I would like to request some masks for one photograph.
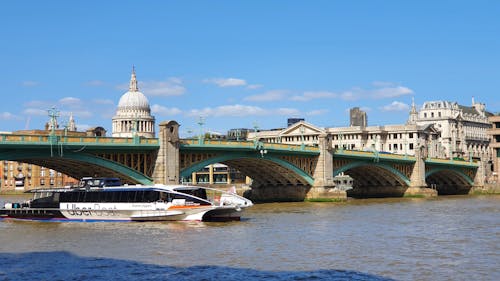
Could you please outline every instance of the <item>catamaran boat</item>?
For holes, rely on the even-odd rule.
[[[26,192],[34,195],[31,200],[20,203],[7,203],[0,211],[0,218],[8,218],[34,220],[76,221],[213,221],[239,220],[242,210],[253,205],[251,201],[234,193],[206,187],[179,185],[137,185],[133,186],[121,185],[119,179],[99,178],[101,179],[85,178],[80,181],[79,187],[55,189],[35,189]]]

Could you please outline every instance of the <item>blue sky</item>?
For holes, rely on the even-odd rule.
[[[204,130],[224,132],[231,128],[252,128],[255,124],[264,129],[284,127],[288,117],[301,117],[319,127],[348,126],[348,109],[357,106],[367,110],[369,125],[400,124],[406,121],[413,96],[417,105],[430,100],[447,100],[470,106],[472,96],[493,112],[500,112],[500,1],[187,1],[20,1],[3,1],[0,22],[0,84],[3,92],[0,107],[0,131],[43,128],[48,119],[47,110],[54,106],[60,111],[59,123],[64,124],[72,111],[79,130],[101,125],[111,132],[111,120],[120,97],[127,89],[132,66],[135,65],[140,90],[147,96],[157,121],[176,120],[181,124],[181,134],[185,136],[199,130],[198,121],[201,115],[205,121]]]

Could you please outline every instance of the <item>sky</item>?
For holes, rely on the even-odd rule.
[[[2,1],[0,16],[0,85],[2,91],[0,107],[0,132],[43,128],[48,119],[48,110],[54,107],[59,111],[59,124],[66,125],[71,112],[79,130],[102,125],[111,135],[111,121],[120,98],[127,90],[133,65],[136,71],[140,91],[146,95],[157,124],[166,120],[176,120],[180,125],[181,136],[187,137],[202,131],[225,133],[231,128],[250,128],[269,129],[286,127],[287,118],[301,118],[318,127],[340,127],[349,125],[349,108],[359,107],[368,113],[368,125],[404,124],[413,99],[418,107],[427,101],[444,100],[470,106],[472,99],[485,104],[489,112],[500,113],[500,1],[388,1],[282,1],[264,0],[242,1],[125,1],[25,1]]]

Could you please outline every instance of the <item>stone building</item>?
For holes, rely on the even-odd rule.
[[[366,126],[362,121],[366,119],[359,109],[352,108],[351,113],[351,123],[349,127],[321,128],[303,121],[283,129],[271,130],[261,130],[257,132],[249,132],[248,140],[256,140],[264,142],[317,145],[319,135],[324,133],[332,135],[332,144],[334,148],[341,149],[372,151],[400,154],[415,155],[416,149],[423,146],[429,157],[446,158],[482,159],[484,163],[491,161],[493,153],[489,147],[490,139],[486,131],[491,127],[488,117],[492,115],[486,111],[484,105],[473,101],[471,107],[459,105],[455,102],[439,101],[425,102],[419,112],[413,100],[407,124],[376,126]]]
[[[412,110],[410,113],[409,123],[421,126],[429,125],[433,125],[440,135],[438,139],[440,154],[447,158],[456,157],[466,159],[472,158],[476,159],[491,160],[492,154],[489,144],[490,140],[487,131],[492,126],[487,118],[493,114],[486,111],[485,105],[481,103],[476,103],[472,98],[472,106],[463,106],[455,102],[443,101],[433,101],[425,102],[420,110],[416,113],[414,104],[412,104]]]
[[[492,124],[492,128],[488,132],[491,138],[490,146],[492,150],[492,158],[491,162],[492,166],[490,168],[492,171],[491,177],[489,178],[489,182],[499,184],[500,162],[500,114],[496,114],[498,115],[493,115],[488,118],[489,122]]]
[[[149,102],[147,98],[143,93],[139,91],[135,71],[133,67],[128,91],[124,94],[120,98],[115,116],[112,119],[112,137],[131,137],[136,136],[148,138],[155,138],[155,119],[151,114]]]
[[[368,126],[368,124],[367,115],[365,111],[360,110],[360,108],[359,107],[355,107],[350,109],[350,126],[355,126],[364,127]]]

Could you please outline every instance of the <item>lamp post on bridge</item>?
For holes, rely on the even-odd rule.
[[[254,131],[254,145],[256,146],[258,142],[257,133],[259,127],[257,123],[255,121],[253,125]]]
[[[199,118],[199,119],[198,123],[200,127],[200,134],[198,138],[198,141],[199,145],[202,145],[204,140],[203,131],[203,125],[205,124],[204,119],[201,115]]]

